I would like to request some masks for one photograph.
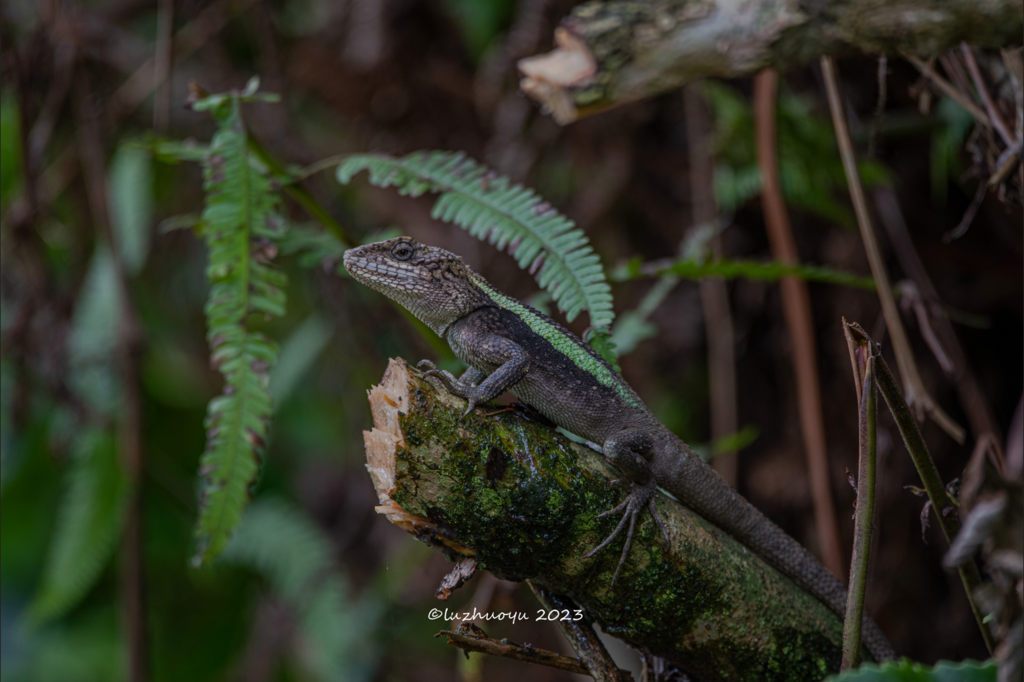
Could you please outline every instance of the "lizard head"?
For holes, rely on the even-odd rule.
[[[396,301],[443,337],[451,323],[485,304],[484,296],[471,279],[471,270],[460,257],[446,250],[421,244],[408,237],[400,237],[347,250],[343,258],[345,268],[356,280]]]

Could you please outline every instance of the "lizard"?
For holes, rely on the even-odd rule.
[[[468,368],[459,378],[424,359],[420,364],[445,390],[469,402],[465,415],[508,390],[566,431],[600,446],[605,457],[624,477],[629,491],[622,503],[600,516],[622,515],[613,533],[586,556],[592,556],[610,544],[629,523],[625,544],[612,582],[613,586],[627,558],[635,526],[645,509],[650,510],[668,545],[668,533],[653,503],[659,487],[716,525],[807,590],[842,618],[846,608],[846,588],[810,553],[739,494],[697,454],[653,415],[629,384],[594,349],[546,315],[497,290],[453,252],[419,243],[409,237],[399,237],[346,250],[342,263],[354,279],[396,301],[443,338]],[[891,646],[877,625],[865,615],[861,639],[877,661],[896,658]]]

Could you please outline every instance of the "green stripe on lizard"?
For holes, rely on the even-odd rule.
[[[623,380],[609,367],[563,333],[554,325],[518,301],[510,298],[493,289],[481,277],[473,276],[473,282],[482,290],[500,307],[511,312],[520,318],[536,333],[548,341],[561,353],[573,361],[578,367],[597,379],[599,383],[613,389],[626,404],[646,410],[645,406],[624,384]]]

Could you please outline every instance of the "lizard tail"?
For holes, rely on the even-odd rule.
[[[676,443],[667,448],[675,451],[669,459],[671,466],[659,468],[657,476],[659,485],[738,540],[748,548],[802,586],[841,617],[846,615],[847,591],[843,584],[803,547],[741,496],[683,442],[676,439]],[[885,636],[874,622],[865,614],[862,626],[862,643],[878,662],[895,658],[895,652]]]
[[[751,549],[799,583],[842,618],[845,617],[847,602],[847,588],[809,552],[761,514],[762,523],[750,539]],[[890,643],[879,627],[868,615],[864,614],[861,628],[862,642],[877,662],[896,659],[896,655]]]

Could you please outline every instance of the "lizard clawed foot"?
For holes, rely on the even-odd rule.
[[[629,526],[624,547],[610,586],[614,586],[627,558],[631,544],[638,516],[643,513],[644,507],[648,508],[662,532],[666,545],[671,545],[667,529],[655,506],[656,483],[652,480],[644,484],[632,483],[630,492],[624,500],[614,508],[599,514],[597,518],[602,518],[622,512],[622,516],[614,531],[600,544],[583,557],[591,558],[611,543],[623,529],[628,520]]]
[[[448,371],[439,369],[430,360],[421,360],[416,366],[430,368],[422,374],[425,379],[436,378],[447,392],[468,401],[467,409],[460,418],[465,418],[477,407],[478,399],[476,393],[477,387],[466,384],[460,381]]]

